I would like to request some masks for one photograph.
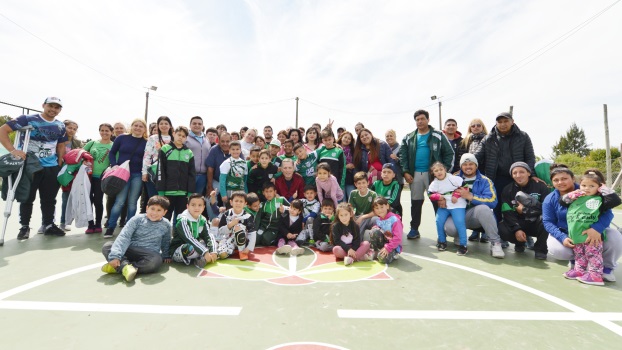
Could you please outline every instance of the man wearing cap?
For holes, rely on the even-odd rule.
[[[489,237],[491,244],[491,255],[496,258],[502,259],[505,255],[502,248],[498,231],[497,223],[492,210],[497,205],[498,199],[494,186],[491,180],[479,172],[477,160],[473,154],[469,153],[465,153],[461,157],[459,161],[460,170],[458,176],[463,178],[465,187],[458,189],[460,194],[467,202],[465,221],[468,229],[483,230]],[[449,217],[446,222],[444,228],[447,236],[457,237],[458,233],[451,217]],[[446,207],[445,200],[442,196],[438,203],[439,207]]]
[[[226,159],[230,157],[229,151],[229,147],[231,140],[231,135],[227,132],[222,132],[220,136],[219,144],[211,148],[209,154],[205,160],[205,164],[207,168],[207,194],[211,193],[215,189],[219,189],[220,166],[224,161]]]
[[[493,181],[497,193],[501,193],[504,188],[514,180],[510,175],[510,166],[516,162],[525,162],[533,170],[535,163],[535,155],[532,143],[528,134],[521,130],[514,123],[512,114],[503,111],[496,118],[496,124],[488,135],[483,139],[479,149],[475,154],[483,174]],[[495,209],[495,215],[498,221],[501,219],[501,211],[500,202]]]
[[[422,207],[430,181],[430,177],[429,168],[434,162],[439,161],[449,170],[452,166],[454,158],[454,153],[452,147],[447,138],[442,132],[434,129],[429,123],[429,113],[424,110],[418,110],[414,114],[417,129],[404,137],[401,143],[399,154],[399,158],[402,172],[405,180],[410,185],[411,199],[411,214],[410,231],[407,236],[408,239],[414,239],[421,238],[418,229],[421,222]]]
[[[515,252],[520,253],[525,252],[525,245],[528,236],[537,238],[534,245],[535,259],[545,260],[548,252],[547,245],[548,232],[545,230],[542,219],[542,203],[550,191],[545,183],[532,179],[533,174],[530,166],[524,162],[514,162],[509,169],[513,181],[504,188],[500,197],[502,216],[502,220],[499,224],[499,234],[503,240],[515,243]]]
[[[62,109],[62,101],[57,97],[48,97],[43,104],[43,110],[42,114],[24,115],[9,121],[0,128],[0,143],[15,156],[26,160],[26,153],[14,148],[9,138],[9,133],[29,125],[33,127],[30,133],[30,141],[28,145],[28,154],[37,158],[43,169],[35,173],[32,181],[28,200],[20,204],[20,221],[21,227],[17,236],[17,240],[24,240],[29,238],[30,230],[29,224],[32,215],[33,205],[37,192],[39,193],[43,224],[45,228],[44,235],[64,236],[65,232],[54,224],[54,217],[57,193],[60,187],[57,178],[65,151],[65,143],[68,139],[65,133],[65,126],[63,122],[55,119]]]

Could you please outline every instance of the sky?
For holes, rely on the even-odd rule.
[[[552,146],[574,122],[585,131],[588,142],[595,148],[605,148],[603,105],[607,103],[611,145],[617,147],[622,143],[622,27],[622,4],[615,0],[485,1],[373,1],[361,0],[297,1],[185,0],[149,1],[5,0],[0,10],[0,101],[39,110],[46,96],[59,96],[65,104],[59,118],[78,121],[78,139],[96,138],[99,123],[144,118],[146,86],[158,86],[150,95],[148,117],[150,122],[165,114],[176,125],[188,125],[191,116],[201,115],[208,127],[223,123],[235,131],[244,126],[260,128],[271,124],[276,131],[296,124],[296,96],[298,100],[298,125],[306,128],[316,121],[325,126],[329,119],[351,131],[359,120],[381,139],[387,129],[395,129],[399,138],[415,129],[413,114],[418,109],[428,109],[432,126],[438,127],[438,104],[429,97],[442,95],[442,117],[456,119],[463,133],[472,118],[481,118],[490,130],[497,114],[513,107],[516,126],[530,134],[537,156],[550,157]],[[0,104],[0,115],[20,116],[23,109]],[[593,17],[614,3],[598,17]]]

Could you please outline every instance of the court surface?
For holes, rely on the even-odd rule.
[[[166,265],[159,274],[140,276],[130,285],[119,275],[105,275],[99,270],[104,261],[100,251],[105,240],[99,235],[84,235],[82,229],[73,228],[65,238],[49,237],[35,234],[41,217],[35,208],[30,239],[20,243],[15,238],[19,229],[17,203],[10,219],[4,246],[0,250],[0,342],[2,349],[109,349],[113,348],[290,349],[422,349],[438,348],[461,349],[576,349],[588,347],[595,349],[622,349],[622,272],[616,272],[619,283],[609,283],[604,287],[589,286],[565,279],[560,275],[567,270],[566,263],[549,258],[546,262],[534,260],[532,251],[516,255],[511,244],[503,260],[491,258],[488,244],[469,242],[469,254],[463,257],[457,256],[451,242],[449,251],[439,253],[434,247],[436,236],[432,206],[426,200],[420,240],[404,240],[402,257],[389,266],[373,262],[362,262],[346,268],[331,255],[307,250],[304,255],[294,258],[273,255],[273,249],[258,248],[253,261],[241,262],[234,257],[203,270],[178,264]],[[407,212],[410,205],[405,191],[403,205]],[[616,211],[615,223],[621,224],[622,212]],[[403,219],[407,230],[410,218],[408,212]]]

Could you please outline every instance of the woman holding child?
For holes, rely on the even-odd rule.
[[[386,142],[374,137],[370,130],[365,128],[363,128],[359,131],[357,140],[355,145],[353,161],[356,167],[357,171],[364,171],[368,173],[369,183],[371,184],[380,178],[380,173],[384,164],[391,163],[391,148]]]

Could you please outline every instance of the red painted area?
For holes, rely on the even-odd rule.
[[[226,276],[211,272],[207,270],[203,269],[199,274],[198,277],[202,277],[217,278],[222,278]]]
[[[268,280],[269,282],[277,284],[288,285],[302,285],[314,283],[315,282],[298,276],[292,275],[294,276],[289,276],[271,279]]]
[[[254,251],[250,256],[249,261],[259,262],[273,266],[279,266],[274,263],[272,256],[276,249],[276,247],[257,247]]]
[[[387,274],[383,271],[383,272],[377,274],[371,277],[370,277],[366,279],[373,280],[391,280],[392,278]]]

